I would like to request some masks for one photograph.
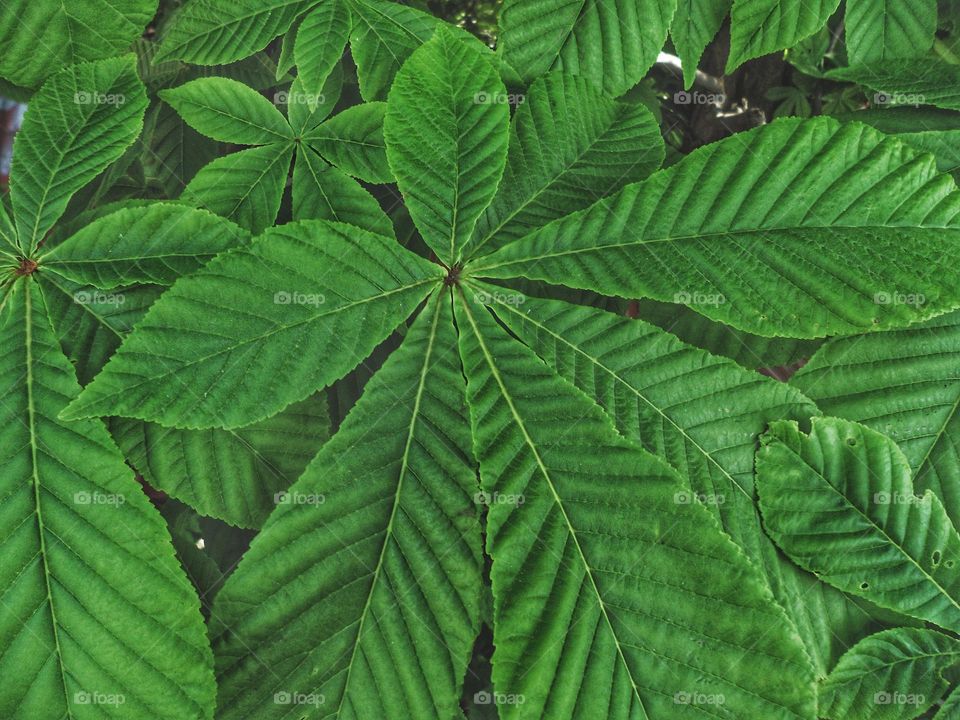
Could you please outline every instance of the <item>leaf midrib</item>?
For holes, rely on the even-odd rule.
[[[529,434],[508,390],[504,384],[493,358],[483,339],[482,335],[467,302],[460,288],[461,303],[485,359],[516,424],[522,433],[525,442],[532,452],[538,468],[549,488],[558,509],[559,509],[585,569],[602,614],[610,631],[621,662],[629,678],[635,696],[645,717],[649,720],[649,715],[646,710],[630,666],[627,662],[617,634],[607,611],[606,604],[596,583],[591,565],[588,563],[580,542],[556,488],[532,438]]]

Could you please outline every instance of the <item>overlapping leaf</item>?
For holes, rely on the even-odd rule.
[[[937,0],[912,0],[907,3],[890,0],[846,0],[845,31],[847,52],[851,63],[856,64],[862,63],[867,64],[893,58],[918,57],[923,55],[932,47],[937,26]]]
[[[807,718],[813,716],[812,679],[808,662],[795,635],[757,573],[700,504],[676,502],[683,488],[678,475],[663,461],[622,438],[599,407],[547,368],[531,351],[507,336],[481,304],[461,295],[456,308],[461,350],[483,490],[491,501],[487,516],[487,548],[492,558],[491,580],[495,601],[493,675],[495,689],[506,696],[524,696],[524,703],[499,706],[503,718],[592,718],[603,707],[607,718],[700,718],[705,697],[723,696],[726,711],[738,717]],[[579,679],[572,686],[562,680],[570,675]]]
[[[73,417],[120,415],[184,428],[239,427],[261,420],[336,380],[362,361],[417,305],[442,276],[441,269],[400,248],[394,241],[354,227],[317,221],[304,221],[270,229],[246,246],[218,256],[198,272],[176,283],[157,303],[66,414]]]
[[[374,183],[386,183],[395,181],[387,160],[383,129],[386,102],[371,102],[352,106],[320,124],[306,134],[305,140],[328,161],[345,172],[364,181]]]
[[[566,216],[466,267],[475,276],[532,278],[624,297],[640,296],[686,304],[708,317],[760,335],[808,338],[895,326],[930,317],[960,305],[960,195],[951,177],[937,174],[933,159],[867,127],[820,118],[813,120],[782,120],[699,149],[677,164],[582,211]],[[918,293],[927,299],[923,306],[877,301],[885,293]]]
[[[290,492],[291,502],[274,514],[216,600],[215,640],[222,718],[286,718],[292,708],[277,699],[299,702],[295,710],[322,717],[449,720],[457,710],[462,679],[479,626],[481,579],[480,534],[468,421],[464,409],[464,384],[457,355],[448,294],[436,295],[409,331],[403,343],[373,379],[335,437],[327,444]],[[299,700],[312,697],[316,707]],[[264,678],[264,662],[272,672]]]
[[[731,12],[731,45],[727,63],[727,73],[731,72],[747,60],[791,47],[821,29],[839,6],[839,0],[734,0]]]
[[[733,0],[679,0],[676,13],[670,28],[671,37],[681,60],[685,87],[691,87],[703,52],[719,30],[723,21],[731,7]]]

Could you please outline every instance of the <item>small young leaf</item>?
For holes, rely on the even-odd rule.
[[[294,135],[286,120],[273,104],[262,95],[243,83],[225,77],[207,77],[197,79],[175,88],[160,91],[159,96],[174,108],[189,125],[206,136],[218,141],[244,145],[258,145],[292,140]]]

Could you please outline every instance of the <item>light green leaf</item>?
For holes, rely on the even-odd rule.
[[[655,61],[664,44],[678,0],[617,0],[613,2],[594,0],[505,0],[499,16],[500,31],[499,42],[504,60],[519,71],[524,82],[528,84],[550,69],[563,69],[586,78],[616,98],[639,82]]]
[[[918,717],[943,696],[950,684],[943,676],[944,671],[960,662],[960,641],[937,631],[918,628],[897,628],[878,633],[865,638],[845,654],[821,689],[819,699],[819,716],[841,720],[894,720]]]
[[[61,422],[56,415],[80,390],[68,360],[63,356],[46,313],[44,293],[31,279],[20,279],[6,297],[0,339],[0,429],[0,501],[4,555],[0,579],[0,713],[5,718],[72,718],[86,720],[103,717],[110,697],[123,699],[117,706],[126,716],[176,720],[212,717],[216,690],[211,667],[212,659],[196,595],[178,565],[163,520],[143,493],[100,421]]]
[[[523,704],[500,705],[502,718],[594,718],[601,707],[609,720],[648,718],[652,720],[701,717],[706,699],[723,697],[723,708],[733,718],[811,718],[814,714],[812,672],[798,638],[755,570],[699,503],[677,502],[684,488],[678,475],[662,460],[622,438],[601,409],[545,366],[531,351],[508,336],[482,305],[458,294],[457,321],[482,486],[490,502],[486,523],[494,604],[493,681],[498,693],[525,697]],[[562,680],[575,667],[577,683]]]
[[[218,141],[244,145],[255,145],[291,141],[294,135],[288,123],[276,107],[262,95],[244,83],[224,77],[205,77],[194,80],[175,88],[160,91],[160,97],[174,108],[189,125],[206,136]]]
[[[465,271],[475,276],[530,278],[627,298],[645,297],[687,305],[708,317],[758,335],[811,338],[891,327],[931,317],[960,305],[960,192],[950,176],[937,174],[933,159],[861,124],[841,125],[828,117],[810,120],[784,119],[699,149],[671,167],[588,208],[558,220],[487,257],[469,263]],[[891,292],[923,294],[925,305],[883,304],[876,298]]]
[[[894,0],[847,0],[844,26],[847,51],[851,64],[869,63],[896,58],[921,57],[931,49],[937,28],[937,0],[911,0],[907,3]]]
[[[217,253],[247,243],[249,235],[233,223],[205,211],[174,204],[155,203],[145,206],[123,209],[92,222],[39,258],[41,266],[75,282],[107,290],[137,283],[170,285],[180,276],[194,272]]]
[[[864,426],[835,418],[813,418],[810,435],[801,433],[795,422],[773,422],[757,456],[757,480],[762,514],[768,533],[792,560],[838,588],[895,611],[956,631],[960,624],[960,538],[938,498],[928,490],[922,497],[915,494],[907,459],[891,439]]]
[[[341,428],[290,491],[290,501],[273,514],[216,600],[214,628],[221,720],[289,718],[290,705],[277,704],[275,696],[323,697],[314,714],[326,717],[449,720],[457,709],[463,677],[480,624],[481,558],[475,472],[470,454],[470,431],[464,408],[464,389],[447,293],[433,297],[398,349],[374,377]],[[274,671],[265,678],[262,662]]]
[[[854,82],[866,86],[875,92],[872,98],[874,104],[889,106],[902,105],[906,106],[931,105],[945,109],[960,110],[960,66],[938,60],[924,59],[900,59],[877,61],[833,70],[826,74],[828,79]]]
[[[175,59],[203,65],[223,64],[244,58],[262,49],[273,39],[287,30],[299,15],[315,4],[318,0],[189,0],[178,12],[166,29],[156,61]]]
[[[11,173],[10,192],[21,248],[29,255],[63,213],[71,196],[121,156],[140,133],[147,104],[145,89],[136,74],[135,57],[130,55],[123,58],[116,58],[72,66],[54,75],[32,98],[21,129],[16,135]]]
[[[326,163],[308,146],[300,145],[293,175],[293,220],[314,219],[329,220],[348,223],[391,238],[395,236],[392,223],[375,198],[354,179]]]
[[[726,68],[728,74],[748,60],[791,47],[820,30],[839,6],[839,0],[734,0],[731,12],[731,43]]]
[[[507,97],[504,86],[478,41],[466,42],[445,28],[440,28],[430,41],[412,54],[398,74],[391,89],[384,125],[388,159],[411,216],[429,247],[448,265],[456,263],[479,217],[494,195],[505,165],[508,141],[509,109],[500,99]]]
[[[361,95],[365,101],[385,100],[394,78],[406,59],[422,44],[430,39],[438,22],[433,16],[411,7],[387,0],[348,0],[352,18],[350,39],[351,53],[356,65]]]
[[[535,82],[516,113],[510,136],[510,145],[505,172],[494,200],[479,220],[467,253],[491,252],[557,218],[583,208],[633,182],[644,179],[660,166],[665,155],[659,125],[644,105],[619,103],[604,95],[590,82],[578,76],[554,72]]]
[[[411,313],[443,275],[442,269],[411,254],[392,240],[357,228],[318,221],[304,221],[270,229],[246,246],[218,256],[198,272],[177,282],[157,303],[65,415],[76,417],[120,415],[183,428],[236,428],[261,420],[340,378],[359,363]]]
[[[679,0],[676,13],[670,28],[670,34],[681,61],[685,88],[689,89],[693,84],[699,63],[705,49],[717,34],[734,0]]]
[[[181,200],[193,206],[209,210],[231,220],[251,232],[258,233],[271,226],[276,220],[288,176],[294,145],[277,143],[247,149],[218,158],[201,169],[182,192]]]
[[[206,516],[217,518],[237,526],[259,528],[274,508],[290,499],[284,493],[296,480],[330,434],[329,412],[325,395],[317,395],[289,406],[273,417],[240,429],[181,430],[118,417],[111,425],[113,435],[129,463],[154,487],[190,505]]]
[[[922,324],[894,331],[832,340],[823,347],[790,382],[814,399],[826,413],[864,424],[896,441],[909,461],[917,491],[933,490],[941,500],[954,523],[960,523],[960,382],[956,366],[960,358],[960,312],[953,312]],[[890,295],[890,302],[911,300]]]
[[[375,183],[390,183],[396,180],[387,160],[383,129],[386,102],[369,102],[349,107],[305,134],[305,140],[328,161],[346,173],[366,182]]]
[[[4,0],[0,17],[0,76],[24,87],[35,87],[65,66],[81,62],[106,58],[122,51],[141,34],[156,12],[158,0],[62,0],[58,2],[38,2],[34,0]]]
[[[350,34],[351,22],[350,12],[345,0],[324,0],[307,14],[297,30],[295,46],[295,58],[298,70],[298,77],[302,83],[304,91],[314,98],[322,92],[326,79],[342,57]],[[316,110],[317,103],[315,99],[309,104],[310,110]]]

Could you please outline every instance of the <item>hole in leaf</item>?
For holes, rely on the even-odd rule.
[[[932,562],[935,567],[939,565],[941,560],[941,555],[940,551],[934,551],[932,554]]]
[[[856,446],[857,442],[855,438],[848,438],[846,442],[847,442],[847,445],[852,447]]]
[[[954,567],[955,563],[955,561],[951,559],[944,562],[945,567],[950,568]]]
[[[865,581],[860,584],[860,588],[861,590],[865,590],[869,589],[869,583]]]

